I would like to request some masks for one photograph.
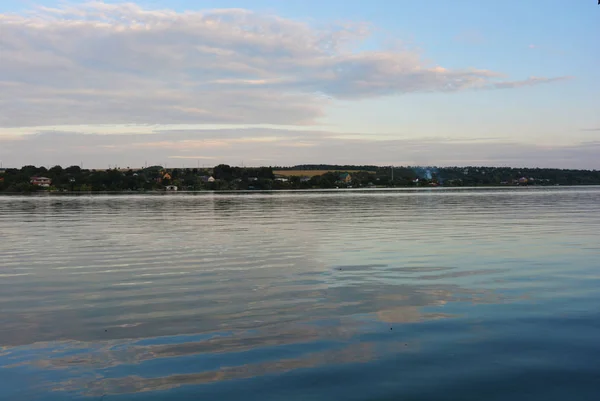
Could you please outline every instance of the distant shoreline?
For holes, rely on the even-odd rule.
[[[447,187],[442,186],[434,187],[405,187],[359,188],[309,189],[282,189],[260,190],[213,190],[179,191],[93,191],[86,192],[78,191],[69,192],[53,191],[17,192],[0,192],[0,197],[24,196],[33,197],[87,196],[119,195],[130,196],[167,196],[190,195],[231,194],[249,194],[272,193],[323,193],[356,192],[456,192],[472,190],[505,190],[518,191],[537,190],[535,191],[580,188],[600,188],[600,185],[596,184],[585,185],[584,184],[579,185],[529,186],[489,186]]]
[[[75,165],[65,168],[58,166],[50,168],[31,166],[25,166],[19,169],[0,169],[0,193],[13,193],[20,194],[37,192],[78,194],[101,193],[140,193],[151,194],[169,192],[198,193],[220,191],[244,192],[289,190],[307,191],[355,189],[364,190],[380,190],[437,188],[538,187],[600,185],[600,171],[588,170],[537,169],[498,167],[392,167],[339,165],[300,165],[293,168],[275,167],[238,167],[226,165],[218,165],[211,168],[182,169],[153,166],[142,169],[131,169],[87,170]]]

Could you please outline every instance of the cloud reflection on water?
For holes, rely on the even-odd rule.
[[[419,350],[420,328],[432,324],[451,325],[475,309],[520,300],[529,287],[523,276],[537,274],[536,285],[544,285],[544,276],[536,273],[562,269],[555,259],[569,250],[559,242],[591,225],[586,208],[595,209],[581,199],[595,199],[580,190],[565,194],[530,191],[514,193],[481,191],[470,197],[460,193],[383,193],[231,195],[81,198],[17,198],[0,201],[0,227],[5,239],[0,245],[7,274],[27,266],[30,276],[4,277],[0,284],[0,345],[0,369],[10,373],[25,369],[39,382],[40,392],[52,388],[93,395],[119,394],[238,379],[338,364],[365,363],[399,352]],[[535,210],[551,196],[556,196],[544,226]],[[580,214],[563,215],[577,198]],[[522,280],[516,290],[504,291],[511,281]],[[138,282],[135,287],[114,284]],[[41,243],[46,251],[36,252]]]

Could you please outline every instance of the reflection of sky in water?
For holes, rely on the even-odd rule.
[[[239,399],[250,388],[275,399],[358,399],[428,393],[424,377],[437,377],[443,387],[452,376],[456,385],[489,381],[494,372],[501,379],[509,368],[540,373],[535,369],[579,369],[583,393],[588,375],[599,374],[588,365],[600,352],[594,336],[600,335],[597,313],[600,245],[599,189],[572,190],[455,191],[205,195],[26,198],[0,198],[0,249],[4,264],[0,273],[0,383],[8,399],[60,399],[107,395],[121,400],[143,391],[143,399],[177,399],[200,394],[209,399]]]

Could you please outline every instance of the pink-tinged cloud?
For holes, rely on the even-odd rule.
[[[369,26],[363,22],[319,28],[295,20],[238,9],[210,10],[199,12],[178,12],[170,10],[148,10],[134,4],[92,3],[54,8],[41,7],[28,14],[0,14],[2,56],[0,66],[0,127],[91,124],[176,124],[180,123],[287,124],[313,124],[324,115],[326,106],[339,99],[355,99],[422,92],[456,92],[466,90],[512,88],[554,82],[565,78],[532,78],[525,80],[506,80],[500,72],[471,68],[451,69],[425,62],[415,50],[358,50],[358,44],[370,35]]]

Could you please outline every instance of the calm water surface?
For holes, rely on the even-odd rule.
[[[0,197],[0,399],[5,400],[523,400],[600,400],[600,188],[554,188],[550,189],[290,192],[150,196]]]

